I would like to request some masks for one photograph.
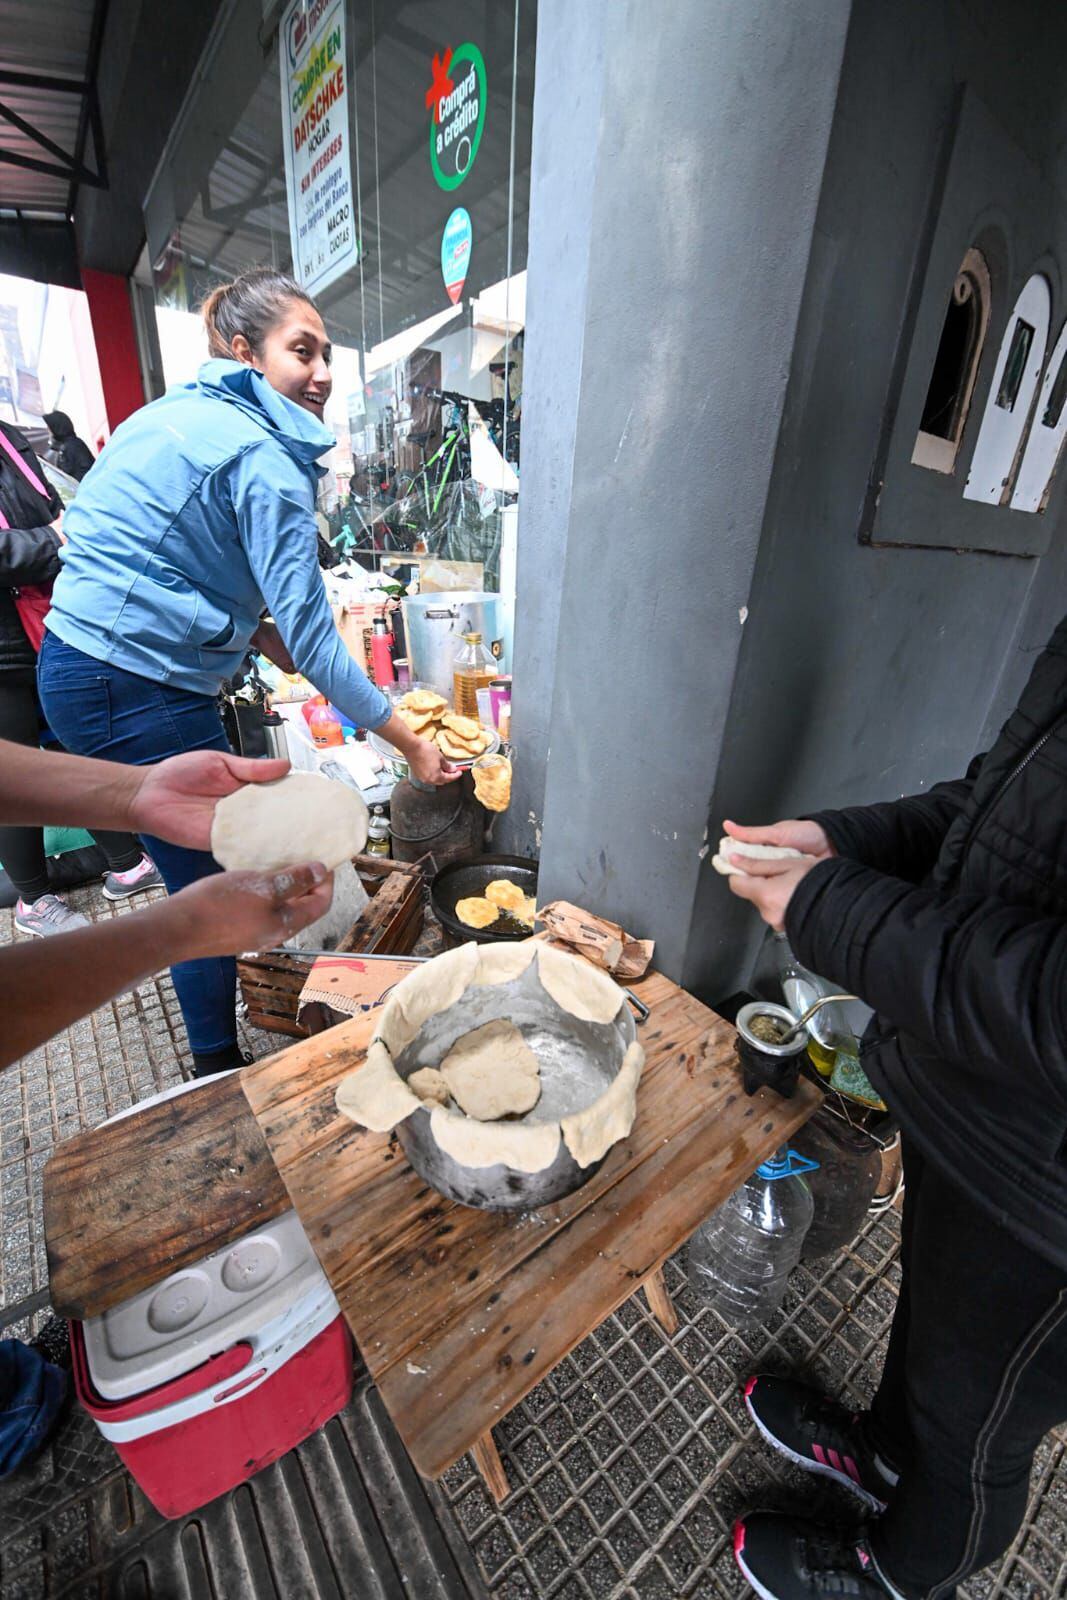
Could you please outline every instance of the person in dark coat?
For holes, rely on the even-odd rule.
[[[729,886],[781,930],[804,965],[868,1002],[876,1012],[862,1045],[863,1068],[901,1125],[905,1176],[900,1289],[881,1385],[869,1412],[857,1416],[792,1379],[755,1375],[746,1384],[746,1404],[764,1440],[797,1464],[843,1483],[871,1515],[865,1529],[843,1536],[773,1512],[752,1512],[735,1529],[736,1560],[763,1600],[813,1600],[816,1594],[947,1600],[967,1577],[1002,1554],[1024,1520],[1033,1455],[1045,1434],[1067,1416],[1067,618],[1034,667],[1028,686],[989,753],[975,759],[965,777],[911,798],[728,832],[747,842],[793,847],[814,860],[748,860]]]
[[[54,411],[44,415],[43,420],[50,430],[50,446],[44,455],[47,460],[69,476],[80,481],[93,465],[95,459],[88,445],[76,435],[72,421],[67,414],[61,411]]]
[[[33,476],[51,493],[45,500],[0,445],[0,738],[34,748],[40,743],[43,725],[36,687],[36,652],[24,629],[14,600],[20,585],[48,586],[59,573],[62,536],[55,525],[63,506],[45,478],[40,463],[22,432],[0,421],[0,430]],[[87,920],[50,889],[41,827],[0,826],[0,862],[19,893],[14,926],[24,934],[44,937],[86,925]],[[105,853],[109,869],[104,882],[104,895],[114,901],[162,884],[162,879],[136,838],[129,834],[99,832],[92,835]]]

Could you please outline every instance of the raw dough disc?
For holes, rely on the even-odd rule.
[[[533,960],[539,945],[535,940],[512,941],[479,947],[479,956],[477,972],[474,983],[477,987],[505,983],[521,977]]]
[[[538,970],[542,985],[559,1007],[582,1020],[603,1024],[612,1022],[624,1002],[623,993],[611,978],[582,959],[542,944],[538,951]]]
[[[298,863],[318,860],[331,870],[360,853],[367,842],[369,819],[367,808],[361,797],[345,784],[314,773],[290,773],[275,782],[247,784],[217,803],[211,831],[211,852],[224,869],[273,871]]]
[[[482,897],[467,897],[456,902],[456,917],[466,925],[478,929],[483,929],[492,925],[499,917],[501,907]]]
[[[355,1122],[376,1132],[387,1132],[418,1108],[421,1102],[407,1087],[397,1073],[389,1052],[380,1041],[373,1041],[368,1049],[365,1063],[340,1081],[335,1096],[336,1108]]]
[[[636,1091],[645,1060],[644,1048],[636,1041],[629,1046],[616,1077],[605,1091],[591,1106],[562,1118],[560,1125],[564,1140],[575,1161],[584,1168],[599,1160],[611,1146],[630,1133],[636,1113]]]
[[[451,1097],[448,1084],[439,1070],[430,1066],[413,1072],[407,1079],[408,1088],[425,1104],[435,1104],[447,1106]]]
[[[436,1106],[431,1113],[431,1130],[440,1148],[458,1163],[469,1168],[483,1168],[500,1164],[525,1173],[540,1172],[551,1166],[559,1151],[561,1136],[559,1123],[484,1123]]]
[[[812,858],[793,848],[744,843],[725,835],[720,841],[718,851],[712,858],[712,867],[722,875],[743,874],[745,869],[742,858],[771,860],[790,859],[808,860]]]
[[[440,1073],[453,1098],[467,1116],[485,1123],[528,1112],[536,1105],[542,1091],[538,1059],[516,1026],[508,1020],[498,1019],[476,1028],[459,1039],[440,1064]]]
[[[521,887],[509,880],[501,879],[489,883],[485,891],[485,899],[497,906],[510,911],[519,911],[525,905],[526,897]]]
[[[394,1032],[406,1032],[408,1041],[413,1038],[430,1017],[446,1010],[456,1002],[474,979],[479,959],[479,946],[472,942],[468,942],[417,967],[399,982],[390,998],[399,1009],[404,1026],[398,1029],[394,1023]],[[384,1015],[378,1033],[384,1038],[388,1018]]]

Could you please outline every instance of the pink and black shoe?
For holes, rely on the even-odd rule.
[[[879,1572],[865,1536],[848,1537],[778,1512],[755,1511],[740,1519],[734,1529],[734,1557],[741,1572],[761,1600],[858,1600],[903,1600]]]
[[[874,1512],[883,1512],[897,1482],[897,1476],[864,1445],[858,1416],[806,1385],[791,1379],[769,1375],[750,1376],[744,1388],[745,1404],[760,1434],[778,1453],[805,1470],[831,1478],[842,1485]]]

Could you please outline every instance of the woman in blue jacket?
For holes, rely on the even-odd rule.
[[[40,694],[53,731],[71,752],[140,765],[188,750],[228,748],[214,698],[253,645],[288,670],[298,669],[356,725],[381,730],[422,780],[440,784],[455,776],[433,744],[412,734],[353,661],[338,634],[318,568],[314,507],[319,457],[335,443],[322,421],[331,388],[330,343],[318,309],[294,280],[264,267],[212,292],[203,307],[211,357],[192,384],[178,387],[123,422],[86,478],[64,522],[65,545],[39,664]],[[199,1076],[240,1064],[235,1017],[236,968],[230,958],[185,962],[171,969]],[[210,855],[152,839],[145,841],[171,893],[217,869]]]

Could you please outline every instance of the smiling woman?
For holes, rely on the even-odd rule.
[[[249,647],[266,650],[287,671],[294,666],[358,726],[381,729],[425,782],[442,783],[455,776],[435,746],[411,732],[348,654],[333,621],[318,565],[314,500],[320,458],[335,442],[321,420],[330,391],[330,345],[318,309],[294,279],[261,267],[210,293],[203,309],[211,356],[192,383],[177,386],[121,424],[66,515],[61,563],[39,661],[40,694],[53,732],[75,753],[142,765],[183,751],[228,748],[215,701],[222,683],[237,672]],[[198,1074],[240,1065],[234,1010],[235,974],[230,960],[210,957],[172,969]],[[158,840],[156,862],[170,893],[216,870],[209,854]],[[267,632],[261,620],[267,610],[277,627]]]
[[[233,358],[262,372],[273,389],[321,419],[333,385],[330,370],[332,347],[317,308],[294,278],[268,268],[250,270],[232,282],[215,288],[206,298],[201,309],[212,357]]]

